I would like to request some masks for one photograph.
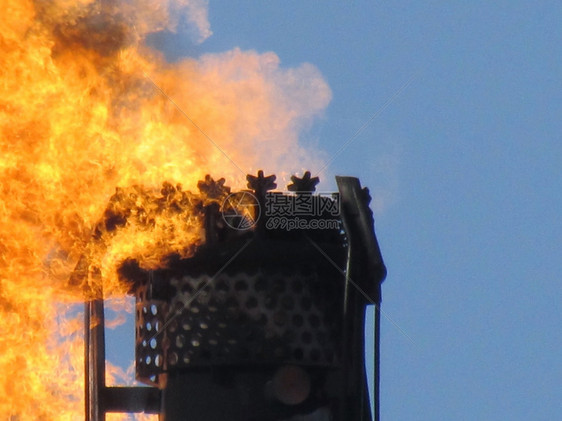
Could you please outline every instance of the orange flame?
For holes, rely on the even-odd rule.
[[[186,11],[201,40],[210,34],[202,0],[167,1],[141,0],[123,2],[86,0],[22,1],[0,0],[3,12],[0,21],[0,353],[0,420],[75,420],[83,418],[83,368],[80,317],[67,315],[69,306],[83,299],[83,291],[67,282],[81,257],[101,270],[106,295],[124,294],[114,269],[126,257],[137,257],[145,267],[157,267],[171,251],[188,256],[204,236],[190,191],[209,172],[226,178],[232,186],[242,186],[243,174],[264,166],[268,171],[301,170],[306,166],[319,167],[311,153],[298,144],[298,132],[326,107],[331,92],[316,69],[308,63],[294,69],[282,69],[276,54],[234,50],[171,63],[142,43],[148,33],[176,28],[180,9]],[[137,213],[113,230],[99,229],[108,205]],[[163,181],[169,182],[160,193]]]

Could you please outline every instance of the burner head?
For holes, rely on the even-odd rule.
[[[158,375],[172,371],[217,366],[253,366],[293,364],[311,366],[338,366],[340,357],[347,245],[339,215],[339,196],[312,194],[318,181],[307,173],[302,178],[292,177],[291,193],[270,192],[275,186],[275,176],[265,176],[261,170],[257,176],[248,176],[248,190],[232,193],[222,179],[215,181],[209,177],[199,183],[201,195],[206,198],[203,211],[206,242],[188,259],[171,258],[167,268],[151,271],[141,270],[135,262],[126,262],[121,272],[131,283],[131,289],[136,297],[136,363],[137,377],[147,383],[158,383]]]

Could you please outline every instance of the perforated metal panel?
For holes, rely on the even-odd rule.
[[[342,300],[340,295],[335,295],[330,281],[318,279],[317,273],[292,267],[290,275],[280,273],[260,271],[253,273],[222,274],[213,279],[209,275],[173,277],[168,281],[175,293],[169,305],[161,301],[145,299],[138,302],[137,311],[137,369],[140,377],[149,377],[166,370],[191,367],[227,364],[270,364],[289,363],[330,366],[338,363],[338,340],[341,329],[340,320]]]
[[[163,371],[164,363],[164,345],[166,338],[163,334],[164,322],[168,309],[167,303],[157,300],[140,299],[141,297],[137,295],[136,314],[136,367],[137,377],[148,383],[155,383],[157,374]],[[147,288],[144,288],[139,291],[143,296]]]

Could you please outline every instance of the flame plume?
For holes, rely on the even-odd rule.
[[[26,1],[0,0],[3,13],[0,19],[0,414],[2,420],[77,420],[83,418],[82,340],[79,317],[67,309],[84,298],[82,289],[71,286],[68,281],[80,258],[92,258],[101,271],[105,293],[114,296],[125,293],[115,274],[115,266],[126,257],[136,257],[147,267],[159,266],[164,256],[172,251],[187,254],[201,241],[202,231],[189,191],[209,172],[223,176],[234,186],[259,165],[271,171],[299,169],[313,164],[310,152],[298,145],[298,131],[325,108],[332,94],[315,67],[308,65],[282,70],[276,54],[235,50],[167,64],[162,54],[143,45],[147,34],[163,30],[173,31],[182,20],[178,17],[184,12],[198,42],[210,35],[205,0],[162,1],[128,0],[123,2],[86,0]],[[98,231],[108,204],[138,212],[114,230]],[[153,205],[166,200],[183,204],[179,212]]]

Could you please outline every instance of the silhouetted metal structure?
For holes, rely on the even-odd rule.
[[[275,176],[265,177],[260,170],[257,177],[248,176],[249,190],[232,194],[223,186],[224,180],[214,181],[209,177],[199,185],[202,194],[222,199],[222,204],[208,199],[204,208],[206,241],[190,259],[172,259],[166,268],[146,272],[133,260],[122,266],[122,275],[128,279],[136,301],[136,376],[149,387],[105,387],[103,300],[100,289],[97,299],[86,302],[86,421],[102,421],[106,412],[136,412],[159,413],[161,421],[278,421],[379,420],[379,359],[380,287],[386,273],[375,234],[369,194],[354,177],[337,177],[339,194],[327,196],[313,194],[318,179],[307,174],[302,178],[292,177],[291,194],[273,192]],[[365,307],[375,303],[375,413],[371,414],[365,368],[364,331]]]

